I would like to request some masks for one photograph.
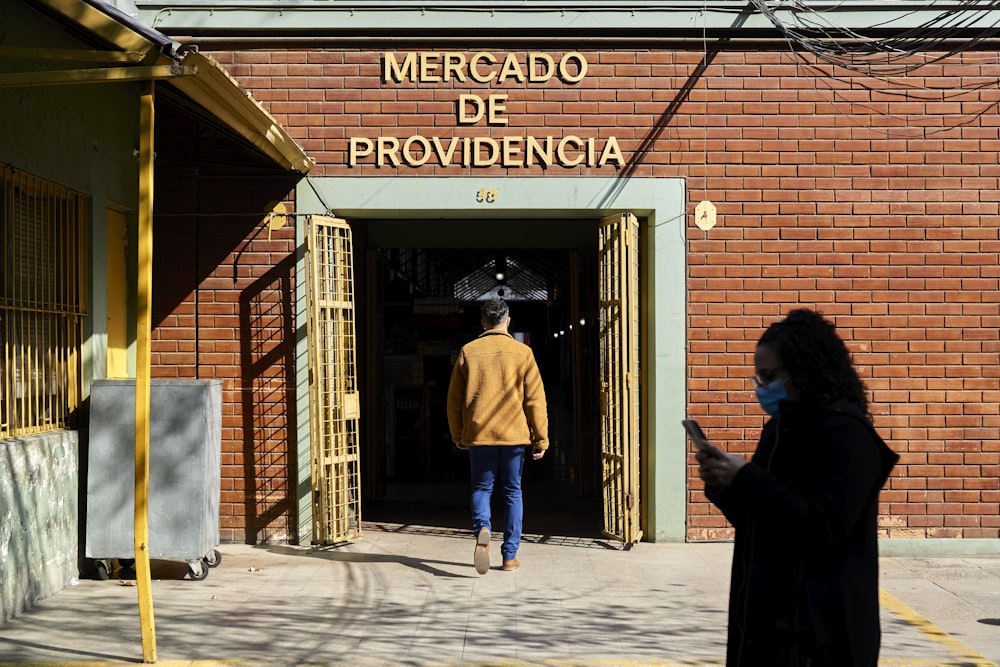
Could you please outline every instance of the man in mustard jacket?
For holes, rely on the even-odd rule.
[[[462,347],[451,375],[447,406],[451,437],[458,448],[469,452],[472,483],[472,525],[475,538],[474,563],[478,574],[485,574],[490,566],[491,498],[495,479],[499,473],[506,500],[504,539],[501,549],[503,571],[515,571],[520,564],[517,558],[522,529],[523,509],[521,482],[526,451],[530,446],[533,460],[541,459],[548,446],[548,418],[543,384],[532,350],[507,333],[510,320],[508,306],[503,300],[495,299],[485,303],[481,309],[482,334]]]

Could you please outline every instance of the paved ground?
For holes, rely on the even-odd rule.
[[[479,577],[472,567],[473,540],[459,529],[369,522],[361,541],[332,550],[279,546],[222,545],[223,562],[203,581],[189,581],[184,562],[153,561],[156,651],[161,665],[345,665],[368,667],[379,665],[653,665],[717,665],[723,662],[730,544],[639,544],[626,553],[596,538],[527,535],[520,554],[523,567],[512,574],[495,569]],[[883,665],[994,666],[1000,659],[1000,558],[933,558],[883,557]],[[100,665],[143,662],[135,582],[126,574],[104,581],[85,579],[0,627],[0,665],[51,664]],[[498,566],[498,540],[491,552]]]

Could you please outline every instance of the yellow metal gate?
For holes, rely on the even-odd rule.
[[[308,342],[313,508],[313,542],[321,544],[331,544],[352,540],[361,536],[359,445],[359,396],[357,375],[353,261],[351,231],[346,221],[322,216],[309,216],[306,220],[306,263],[309,273],[307,280]]]
[[[640,540],[642,535],[639,523],[639,376],[638,224],[634,214],[625,213],[602,219],[599,228],[599,313],[601,364],[601,393],[602,477],[604,512],[604,534],[628,546]]]

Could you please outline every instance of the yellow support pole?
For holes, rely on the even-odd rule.
[[[134,531],[135,561],[143,656],[144,663],[157,662],[148,540],[149,530],[148,511],[150,376],[151,300],[152,268],[152,227],[154,168],[154,82],[145,82],[140,97],[140,127],[138,241],[136,385]]]

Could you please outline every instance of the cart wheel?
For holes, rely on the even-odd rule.
[[[109,561],[100,559],[95,561],[95,578],[102,581],[105,581],[110,579],[111,570]]]
[[[135,559],[125,558],[119,558],[118,561],[122,568],[133,568],[135,564]]]
[[[204,580],[208,575],[208,568],[204,566],[203,562],[200,559],[195,561],[189,561],[189,572],[191,580],[199,581]]]
[[[222,554],[218,549],[214,549],[202,559],[205,565],[210,568],[218,567],[222,561]]]

